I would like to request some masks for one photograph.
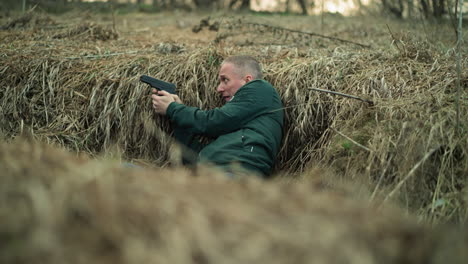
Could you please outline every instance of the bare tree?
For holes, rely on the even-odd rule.
[[[194,3],[196,7],[204,9],[209,8],[211,7],[214,2],[215,2],[217,1],[207,0],[193,0]]]
[[[229,8],[231,9],[239,2],[241,2],[240,9],[249,9],[250,7],[250,0],[231,0],[229,4]]]
[[[297,3],[300,5],[302,12],[303,15],[307,15],[308,14],[307,7],[307,0],[297,0]],[[287,0],[286,3],[286,12],[289,13],[289,6],[290,0]]]
[[[411,0],[382,0],[382,4],[384,12],[387,12],[392,14],[399,18],[403,18],[403,14],[406,13],[408,17],[413,17],[415,11],[419,11],[421,13],[427,18],[442,18],[444,14],[446,14],[450,7],[449,4],[449,0],[421,0],[417,1]]]
[[[436,18],[440,18],[445,12],[445,0],[432,0],[433,12],[433,16]]]
[[[308,13],[307,11],[306,0],[297,0],[300,6],[301,6],[302,12],[303,15],[307,15]]]
[[[403,16],[404,9],[403,0],[382,0],[383,10],[389,12],[399,18],[402,18]],[[425,1],[423,0],[422,0],[420,1]]]
[[[175,7],[176,5],[175,0],[153,0],[153,7],[155,7],[165,9],[170,9]],[[138,1],[142,1],[144,0],[140,0]]]

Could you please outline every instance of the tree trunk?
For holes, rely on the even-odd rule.
[[[211,7],[213,1],[209,0],[194,0],[194,4],[199,8],[206,9]]]
[[[242,3],[240,9],[250,9],[250,0],[242,0]]]
[[[307,15],[308,13],[307,11],[306,0],[297,0],[301,7],[302,11],[303,16],[304,15]]]
[[[413,0],[407,0],[408,6],[408,18],[412,18],[413,14],[414,4]]]
[[[420,0],[423,11],[425,17],[428,18],[429,16],[429,9],[428,2],[425,1],[427,0]]]
[[[432,1],[433,5],[433,14],[435,18],[441,18],[442,16],[445,12],[444,4],[444,0],[434,0]]]
[[[398,0],[398,6],[396,7],[394,6],[395,2],[393,1],[388,2],[387,0],[382,0],[383,10],[385,12],[389,12],[395,15],[396,17],[401,18],[402,18],[404,9],[403,2],[403,0]],[[425,0],[420,0],[423,1]]]
[[[241,2],[240,10],[241,9],[250,9],[250,0],[240,0]],[[230,9],[232,9],[236,4],[239,0],[231,0],[229,6]]]

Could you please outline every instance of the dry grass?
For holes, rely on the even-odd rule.
[[[0,216],[2,220],[0,258],[1,263],[45,262],[50,263],[139,263],[143,262],[166,263],[304,263],[442,263],[463,263],[468,243],[462,236],[442,236],[406,217],[398,210],[387,208],[377,208],[375,204],[356,198],[344,189],[325,187],[315,181],[285,183],[276,181],[265,182],[249,177],[233,181],[212,170],[202,169],[195,175],[183,169],[123,169],[118,161],[90,159],[84,155],[77,157],[58,149],[19,139],[12,144],[0,143]],[[452,247],[455,241],[459,247]]]
[[[88,40],[101,40],[103,41],[117,39],[119,35],[115,31],[109,28],[104,28],[103,26],[92,23],[84,23],[64,32],[58,33],[52,37],[55,38],[61,39],[66,38],[71,39]]]
[[[0,128],[4,138],[8,140],[26,132],[43,141],[93,155],[115,151],[122,153],[124,159],[137,160],[163,167],[169,162],[170,126],[166,119],[155,116],[151,111],[148,88],[137,81],[142,73],[177,83],[179,96],[188,104],[207,109],[221,104],[214,90],[219,64],[228,55],[248,52],[263,62],[266,78],[277,88],[285,103],[287,116],[284,141],[275,170],[280,174],[306,176],[307,169],[320,165],[330,167],[342,178],[355,180],[369,186],[372,199],[379,202],[395,201],[409,211],[430,222],[466,222],[467,216],[466,186],[468,171],[468,138],[466,134],[466,118],[462,119],[463,133],[458,137],[454,134],[455,115],[454,104],[455,77],[453,49],[442,50],[439,42],[432,44],[422,35],[397,31],[393,25],[391,35],[386,26],[359,26],[345,23],[332,35],[373,44],[371,50],[322,39],[313,41],[312,46],[296,45],[284,37],[273,45],[254,43],[239,47],[225,41],[209,44],[221,33],[209,32],[191,33],[190,27],[168,25],[155,28],[130,28],[117,39],[96,38],[88,26],[82,42],[71,32],[88,21],[80,20],[63,28],[31,29],[1,31],[0,82]],[[376,105],[370,106],[359,101],[317,92],[306,88],[320,88],[343,92],[372,100]],[[468,116],[466,104],[467,93],[465,88],[462,95],[461,117]],[[465,70],[462,83],[466,88],[468,76]],[[467,57],[463,56],[462,65],[467,66]],[[59,39],[53,37],[68,32]]]
[[[14,19],[11,19],[6,23],[0,27],[1,30],[22,29],[38,29],[44,27],[56,25],[56,21],[50,17],[44,14],[34,13],[34,9],[29,11],[23,15],[18,17]]]

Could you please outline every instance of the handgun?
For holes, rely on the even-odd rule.
[[[175,94],[176,85],[172,83],[167,82],[151,77],[146,75],[142,75],[140,78],[140,81],[145,83],[158,90],[159,91],[163,90],[171,94]]]

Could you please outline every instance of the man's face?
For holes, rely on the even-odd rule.
[[[235,71],[235,66],[230,63],[223,63],[220,70],[219,75],[219,79],[220,83],[217,88],[217,92],[221,94],[223,98],[226,102],[229,102],[240,87],[247,83],[246,79]]]

